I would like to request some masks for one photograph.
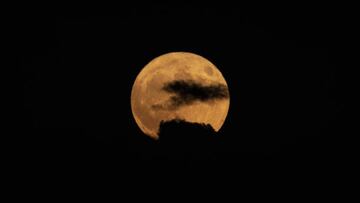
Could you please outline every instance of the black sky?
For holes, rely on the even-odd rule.
[[[41,13],[26,15],[17,17],[19,44],[18,62],[22,72],[24,87],[24,109],[20,126],[25,130],[19,141],[22,150],[17,152],[23,157],[23,161],[36,166],[62,162],[64,167],[69,166],[85,167],[93,164],[95,168],[101,165],[123,170],[127,172],[140,166],[163,166],[168,164],[154,158],[157,146],[141,133],[132,117],[130,105],[131,88],[138,73],[148,62],[159,55],[174,51],[184,51],[196,53],[208,59],[218,67],[227,81],[231,98],[229,114],[220,132],[222,138],[215,166],[234,168],[243,163],[251,163],[257,166],[263,166],[271,163],[275,166],[306,164],[317,165],[339,159],[339,145],[337,139],[342,129],[343,94],[340,90],[343,77],[338,57],[341,44],[337,38],[341,25],[337,15],[324,9],[311,8],[305,11],[295,7],[272,9],[266,7],[222,6],[217,5],[201,6],[183,3],[176,5],[164,4],[128,6],[120,6],[116,12],[88,15],[81,14],[73,15]],[[188,165],[199,166],[198,161]]]

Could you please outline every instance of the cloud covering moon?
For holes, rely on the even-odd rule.
[[[176,119],[182,119],[191,122],[210,124],[217,132],[221,128],[226,118],[230,103],[228,87],[224,78],[219,70],[208,60],[198,55],[186,52],[174,52],[162,55],[149,62],[141,71],[134,82],[131,94],[131,108],[136,122],[142,131],[150,137],[157,139],[160,122]]]

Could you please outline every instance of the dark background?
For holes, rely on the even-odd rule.
[[[61,12],[47,13],[33,13],[16,17],[19,43],[18,64],[22,71],[24,88],[24,106],[20,124],[23,131],[16,138],[16,148],[13,152],[19,156],[19,163],[24,167],[45,173],[70,174],[116,174],[124,178],[129,173],[149,173],[153,171],[170,171],[174,169],[190,169],[209,168],[228,173],[238,174],[242,171],[265,174],[272,170],[280,172],[296,170],[324,173],[324,169],[338,165],[341,156],[342,142],[338,141],[343,131],[343,94],[340,90],[344,74],[339,66],[341,51],[340,31],[342,26],[339,13],[324,7],[311,7],[301,8],[294,4],[284,8],[273,5],[271,9],[267,5],[248,7],[240,5],[202,5],[180,3],[176,5],[162,4],[117,5],[116,11],[107,13],[94,12],[90,14],[65,15]],[[130,105],[130,94],[133,83],[140,70],[153,58],[171,51],[186,51],[201,55],[213,62],[220,70],[228,83],[231,99],[228,117],[219,133],[221,137],[217,155],[211,160],[174,160],[171,156],[160,160],[156,155],[157,145],[141,133],[132,116]]]

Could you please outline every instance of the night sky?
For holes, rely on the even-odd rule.
[[[97,171],[123,174],[154,170],[169,171],[174,166],[191,170],[207,166],[235,173],[242,170],[262,172],[271,168],[316,168],[339,160],[340,144],[337,140],[342,131],[343,94],[340,90],[344,74],[339,64],[340,42],[337,38],[341,23],[333,12],[316,9],[300,10],[288,9],[269,9],[265,6],[251,8],[233,5],[224,6],[214,5],[203,6],[185,3],[176,5],[167,4],[120,6],[116,12],[87,14],[65,15],[61,13],[36,13],[17,17],[19,49],[18,60],[24,84],[23,111],[19,125],[22,130],[16,142],[19,150],[15,150],[22,166],[33,168],[47,168],[46,173],[65,171],[69,174],[74,170],[81,174],[86,169]],[[214,160],[176,160],[169,156],[163,159],[154,155],[158,152],[156,143],[144,136],[136,124],[131,113],[130,100],[131,88],[138,73],[149,61],[158,56],[172,51],[183,51],[196,53],[208,59],[217,66],[228,83],[230,96],[230,107],[228,116],[218,135],[222,137]]]

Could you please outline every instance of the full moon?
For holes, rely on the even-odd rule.
[[[136,78],[132,88],[131,97],[131,107],[134,119],[141,130],[147,135],[154,139],[158,139],[159,126],[161,121],[169,121],[175,119],[181,119],[188,122],[210,124],[215,131],[219,131],[225,120],[229,109],[230,100],[227,83],[223,76],[216,66],[204,57],[188,52],[172,52],[160,56],[149,62],[140,72]]]

